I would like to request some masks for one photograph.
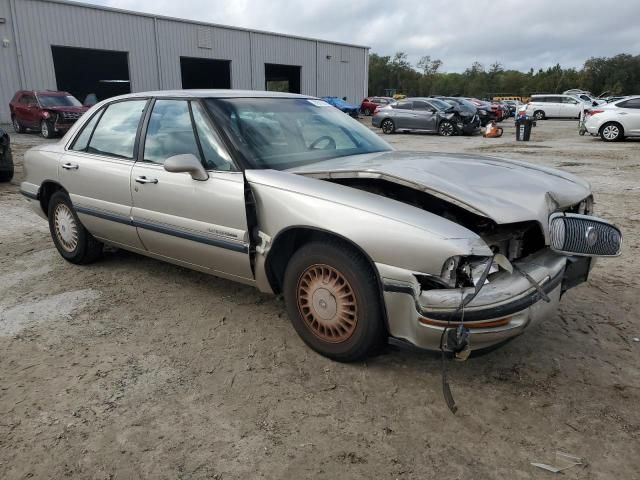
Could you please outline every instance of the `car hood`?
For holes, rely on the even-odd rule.
[[[586,181],[565,172],[528,163],[474,155],[393,151],[337,158],[291,169],[288,172],[322,179],[337,178],[379,178],[423,191],[480,215],[490,218],[497,223],[510,223],[537,220],[546,228],[549,213],[576,204],[591,195],[590,186]]]

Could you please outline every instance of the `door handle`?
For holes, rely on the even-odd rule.
[[[147,184],[151,183],[152,184],[156,184],[158,183],[158,179],[152,178],[148,178],[145,176],[140,176],[136,178],[135,177],[135,182],[142,184]]]
[[[73,164],[68,162],[62,165],[62,167],[63,169],[68,170],[76,170],[80,167],[76,164]]]

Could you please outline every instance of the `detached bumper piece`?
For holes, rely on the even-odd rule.
[[[461,300],[472,292],[473,288],[437,289],[421,291],[419,286],[405,284],[404,290],[398,282],[385,282],[385,299],[388,315],[390,332],[393,337],[405,340],[419,347],[431,350],[438,350],[443,329],[456,327],[462,323],[470,332],[469,343],[472,350],[487,348],[504,342],[522,333],[531,324],[554,315],[563,291],[585,280],[588,274],[589,266],[574,275],[569,284],[563,286],[568,257],[557,254],[548,248],[515,263],[518,268],[512,273],[502,271],[491,276],[489,282],[485,284],[478,294],[464,309],[460,309]],[[582,263],[588,259],[579,259]]]

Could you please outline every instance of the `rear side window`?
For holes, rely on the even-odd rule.
[[[156,100],[149,121],[146,135],[144,151],[144,160],[151,162],[162,164],[171,156],[186,154],[191,154],[200,159],[199,151],[191,119],[188,102],[183,100]]]
[[[413,103],[411,102],[405,101],[401,101],[394,105],[395,110],[396,109],[401,109],[412,110],[413,108]]]
[[[97,113],[82,127],[82,131],[77,136],[70,150],[79,151],[85,151],[87,148],[92,134],[96,124],[103,110]]]
[[[135,142],[137,131],[147,100],[134,100],[114,103],[108,106],[99,120],[87,147],[86,152],[126,159],[133,159]]]
[[[617,106],[623,108],[640,109],[640,98],[635,98],[617,104]]]

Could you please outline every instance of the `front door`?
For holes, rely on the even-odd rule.
[[[133,198],[132,218],[142,242],[150,253],[174,261],[208,270],[212,273],[240,280],[253,279],[248,252],[248,237],[243,174],[236,169],[199,102],[176,99],[157,99],[152,107],[142,149],[132,170],[131,187]],[[165,171],[163,164],[170,156],[191,153],[201,160],[210,175],[207,181],[194,180],[188,173],[173,173]]]
[[[436,127],[437,109],[430,104],[424,101],[417,101],[413,101],[414,111],[416,113],[415,122],[415,128],[417,129],[429,131],[435,131]]]
[[[131,173],[134,163],[135,149],[137,132],[147,103],[146,98],[112,103],[94,114],[74,139],[59,161],[60,180],[62,185],[69,193],[73,205],[83,225],[97,238],[130,248],[144,249],[131,220],[132,199],[130,184]]]

